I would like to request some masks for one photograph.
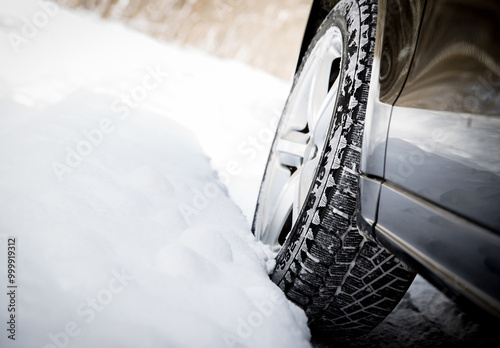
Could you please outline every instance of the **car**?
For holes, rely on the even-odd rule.
[[[260,189],[252,229],[256,237],[276,250],[276,266],[271,277],[290,299],[304,309],[313,336],[339,340],[366,334],[382,321],[396,306],[418,273],[442,290],[469,312],[497,320],[500,315],[500,38],[500,2],[487,0],[353,0],[327,1],[315,0],[312,6],[292,87],[276,132]]]

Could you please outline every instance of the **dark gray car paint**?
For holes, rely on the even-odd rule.
[[[500,282],[500,237],[487,230],[436,206],[416,196],[406,193],[395,186],[385,183],[381,187],[380,203],[376,231],[377,238],[390,250],[399,255],[400,251],[404,252],[404,260],[417,270],[422,272],[432,279],[438,278],[446,286],[463,295],[488,311],[500,317],[500,299],[499,294]]]
[[[500,315],[500,215],[500,83],[496,83],[498,77],[500,57],[500,41],[496,38],[500,21],[500,6],[499,2],[483,1],[444,0],[427,2],[421,29],[409,74],[402,91],[391,111],[390,127],[385,154],[385,162],[374,234],[376,239],[389,249],[403,250],[401,258],[432,280],[441,279],[444,285],[461,294],[492,313]]]
[[[442,112],[438,111],[433,112],[419,109],[395,107],[392,114],[387,150],[385,179],[447,210],[463,217],[496,233],[500,233],[500,117]]]
[[[441,0],[427,2],[422,27],[410,72],[401,94],[395,105],[421,109],[447,111],[483,115],[500,116],[500,41],[499,37],[500,23],[500,2],[489,0]]]
[[[360,181],[358,225],[364,235],[373,238],[435,284],[465,297],[489,312],[500,316],[500,219],[500,174],[498,168],[500,164],[500,69],[500,42],[497,38],[500,31],[500,1],[442,0],[438,1],[380,0],[374,63],[366,118]],[[337,1],[316,0],[314,4],[303,45],[305,48],[320,22]]]

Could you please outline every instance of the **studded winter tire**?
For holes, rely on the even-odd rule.
[[[277,253],[275,269],[271,279],[286,293],[287,297],[305,310],[313,335],[339,339],[367,333],[390,313],[402,297],[414,278],[414,273],[407,271],[396,258],[375,243],[365,240],[358,232],[355,221],[358,182],[364,121],[375,42],[377,7],[376,0],[342,0],[335,7],[322,24],[307,51],[298,70],[275,137],[261,187],[253,225],[254,234],[262,241],[271,245]]]

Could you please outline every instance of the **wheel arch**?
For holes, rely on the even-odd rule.
[[[393,104],[397,98],[407,77],[415,48],[424,8],[427,0],[379,0],[379,21],[382,13],[382,25],[377,27],[377,32],[381,32],[381,36],[377,36],[377,44],[381,48],[374,53],[382,60],[381,68],[384,72],[380,80],[381,100],[386,103]],[[314,0],[311,7],[303,38],[296,68],[297,70],[316,32],[328,14],[340,0]],[[395,32],[398,35],[390,35]]]
[[[491,42],[493,30],[500,17],[500,6],[497,2],[479,1],[473,4],[462,0],[447,0],[440,2],[424,2],[420,20],[422,31],[418,31],[408,67],[400,86],[389,93],[384,92],[383,79],[372,76],[370,92],[374,91],[375,98],[367,112],[358,205],[358,226],[366,237],[374,239],[453,298],[468,309],[470,313],[480,309],[500,317],[500,307],[498,274],[485,267],[479,269],[446,262],[452,260],[474,260],[476,266],[490,264],[493,259],[498,260],[498,229],[485,225],[485,221],[444,206],[415,190],[408,184],[417,180],[417,175],[413,175],[411,180],[398,182],[394,179],[394,159],[391,166],[391,157],[396,158],[397,143],[391,146],[387,131],[391,122],[391,137],[398,138],[415,139],[414,125],[409,123],[410,118],[421,123],[427,117],[438,127],[436,114],[443,118],[466,117],[477,122],[480,116],[491,124],[491,129],[499,129],[493,122],[500,114],[500,97],[487,99],[487,92],[498,96],[500,76],[499,60],[500,52],[499,46]],[[377,28],[377,45],[374,64],[379,64],[378,70],[374,65],[374,73],[384,74],[384,53],[392,59],[398,56],[387,51],[385,37]],[[405,202],[412,212],[421,211],[433,218],[411,220],[410,228],[398,225],[397,216],[404,221],[410,220],[394,213],[403,205],[396,198]],[[460,253],[444,247],[456,242],[459,246],[482,245],[484,255],[478,256],[471,247]],[[467,96],[474,96],[482,102],[480,112],[471,108],[465,103]],[[387,19],[381,21],[382,31],[387,32]],[[475,48],[475,55],[464,49],[456,48]],[[459,13],[470,21],[457,20]],[[433,249],[429,247],[440,243],[443,247]],[[486,93],[478,95],[478,85]],[[390,4],[392,1],[379,1],[379,4]],[[461,232],[463,239],[458,243],[457,239]],[[440,146],[444,148],[450,144],[442,142]],[[442,229],[445,221],[449,229]],[[444,235],[455,230],[455,235]],[[443,259],[439,255],[445,255],[450,260]],[[490,284],[479,283],[486,279]],[[408,118],[402,123],[402,115]],[[467,125],[468,135],[472,132]],[[460,29],[467,24],[467,30]],[[426,129],[433,129],[428,123]],[[433,148],[433,155],[439,152]]]

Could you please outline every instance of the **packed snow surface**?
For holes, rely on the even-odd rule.
[[[69,12],[29,0],[1,2],[0,111],[0,221],[1,347],[309,347],[309,333],[304,312],[287,300],[267,276],[274,265],[270,249],[254,239],[249,228],[262,171],[287,86],[275,78],[235,62],[217,60],[195,50],[161,44],[117,24],[104,23],[88,14]],[[7,283],[7,243],[15,237],[16,248],[15,342],[8,338]]]

